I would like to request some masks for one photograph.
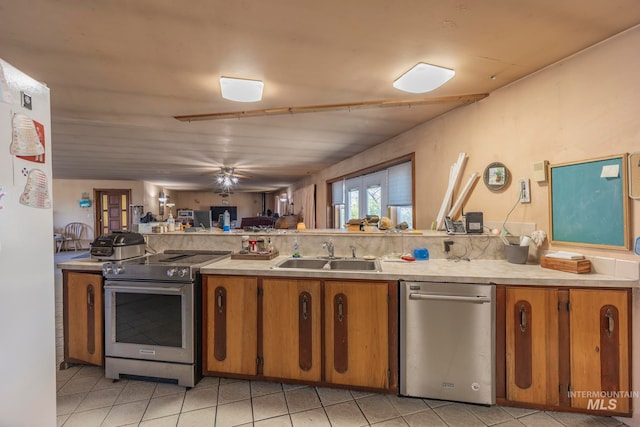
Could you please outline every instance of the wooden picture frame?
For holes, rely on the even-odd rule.
[[[507,187],[510,181],[510,174],[508,169],[503,163],[497,162],[493,162],[486,167],[483,174],[483,180],[486,186],[490,191],[497,192],[502,190]]]
[[[550,240],[551,244],[581,246],[625,250],[630,249],[629,226],[629,215],[627,161],[627,154],[553,165],[549,165],[549,200]]]
[[[629,155],[629,197],[633,199],[640,199],[640,152],[636,152]]]

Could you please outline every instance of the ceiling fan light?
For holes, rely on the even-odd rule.
[[[455,71],[451,69],[446,68],[424,63],[419,63],[394,81],[393,87],[406,92],[415,93],[423,93],[431,91],[441,86],[455,76]]]
[[[220,80],[221,93],[223,98],[228,100],[240,102],[254,102],[262,100],[262,95],[264,84],[262,81],[257,80],[241,79],[225,77],[221,77]]]

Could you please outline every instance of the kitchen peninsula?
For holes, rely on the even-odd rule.
[[[269,260],[222,259],[202,267],[202,372],[207,375],[286,381],[398,393],[398,280],[491,284],[496,285],[495,323],[496,375],[495,381],[497,402],[506,405],[629,416],[632,408],[631,399],[619,399],[616,408],[601,407],[596,411],[578,398],[568,401],[552,378],[568,379],[586,389],[602,389],[601,380],[612,378],[593,375],[593,382],[586,382],[578,373],[604,366],[617,366],[615,382],[619,390],[631,390],[631,346],[638,348],[638,339],[631,333],[632,308],[638,298],[638,277],[602,273],[630,271],[626,262],[598,259],[594,273],[573,274],[543,268],[536,264],[511,264],[505,260],[502,241],[493,235],[448,236],[441,232],[428,231],[409,233],[352,233],[328,230],[251,233],[253,237],[269,238],[281,255]],[[243,233],[203,232],[199,233],[146,234],[148,251],[160,252],[167,250],[240,250]],[[377,257],[381,271],[278,268],[279,263],[291,258],[294,239],[298,242],[303,259],[327,256],[323,243],[332,241],[336,257],[352,257],[354,251],[359,259]],[[583,333],[600,335],[600,331],[576,326],[598,322],[600,303],[606,304],[616,325],[609,330],[619,341],[616,347],[596,354],[590,346],[591,338]],[[59,265],[68,273],[101,276],[102,262],[74,260]],[[521,305],[532,324],[528,352],[516,336],[525,314],[513,316]],[[399,255],[410,252],[417,247],[428,247],[431,260],[410,262],[400,260]],[[572,301],[573,312],[559,312],[557,307]],[[592,355],[582,360],[569,360],[569,353]],[[444,252],[444,240],[454,241],[449,253]]]

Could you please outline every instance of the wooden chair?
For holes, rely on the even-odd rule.
[[[86,224],[78,222],[73,222],[66,225],[64,229],[63,235],[63,239],[60,246],[60,250],[64,250],[66,244],[69,251],[68,245],[72,243],[75,251],[83,249],[82,244],[82,238],[88,228]]]

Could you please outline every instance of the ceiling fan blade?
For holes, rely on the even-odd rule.
[[[251,176],[243,173],[240,173],[234,172],[234,175],[239,178],[245,179],[249,179],[252,178]]]
[[[394,107],[429,104],[446,103],[452,103],[456,102],[465,104],[475,102],[485,98],[490,95],[487,92],[482,94],[462,95],[423,98],[369,101],[349,103],[319,105],[250,110],[230,112],[173,116],[176,120],[188,122],[195,121],[212,120],[279,115],[316,112],[345,110],[380,107]]]

